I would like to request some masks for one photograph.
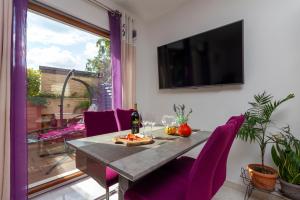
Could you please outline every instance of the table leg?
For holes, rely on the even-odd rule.
[[[129,189],[132,184],[132,182],[124,177],[120,175],[119,176],[119,183],[118,198],[120,200],[124,200],[124,196],[126,191]]]

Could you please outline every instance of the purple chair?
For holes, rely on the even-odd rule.
[[[115,116],[114,111],[105,111],[101,112],[84,112],[84,120],[86,128],[86,136],[89,137],[118,131],[118,128]],[[108,167],[106,167],[106,172],[104,180],[97,179],[98,183],[106,189],[106,199],[108,200],[109,198],[109,187],[117,183],[118,181],[118,175],[115,171]]]
[[[115,112],[116,117],[118,125],[118,127],[119,131],[126,130],[132,129],[131,128],[131,115],[134,110],[134,109],[125,110],[121,109],[120,109],[117,108]]]
[[[116,122],[114,111],[104,111],[102,112],[84,112],[84,120],[86,128],[86,135],[87,137],[99,135],[118,131],[117,120]]]
[[[161,169],[140,180],[130,189],[125,194],[125,200],[162,200],[166,199],[179,200],[195,200],[199,199],[204,200],[208,200],[212,198],[225,181],[226,175],[226,171],[216,172],[222,167],[226,166],[227,158],[233,140],[239,128],[240,124],[235,118],[224,125],[217,127],[205,145],[197,159],[198,160],[188,157],[182,157],[172,162]],[[240,121],[243,121],[244,116],[240,116]]]
[[[230,149],[235,138],[236,134],[232,134],[229,138],[228,136],[228,144],[225,150],[218,166],[216,170],[215,175],[215,176],[220,178],[216,179],[215,178],[215,182],[213,186],[213,193],[214,195],[223,184],[226,178],[227,165],[227,161]],[[232,122],[236,122],[236,128],[235,132],[237,133],[242,125],[245,119],[246,118],[242,115],[238,116],[234,116],[230,118],[227,122],[227,124]]]

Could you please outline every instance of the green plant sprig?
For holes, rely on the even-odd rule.
[[[186,123],[187,123],[188,120],[190,115],[191,115],[192,111],[192,109],[190,109],[190,110],[186,115],[185,112],[185,108],[186,108],[184,104],[180,105],[181,104],[177,105],[175,103],[173,106],[174,113],[175,112],[177,117],[177,121],[179,124]]]

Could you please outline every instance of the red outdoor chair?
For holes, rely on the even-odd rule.
[[[217,127],[207,142],[196,160],[189,157],[182,157],[172,162],[161,169],[151,174],[138,182],[130,189],[125,194],[125,200],[163,200],[167,199],[178,200],[210,200],[216,193],[223,184],[226,178],[226,164],[229,151],[235,137],[240,127],[244,120],[244,116],[232,117],[225,125]]]

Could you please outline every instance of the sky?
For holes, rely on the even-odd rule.
[[[40,66],[45,66],[81,70],[85,70],[85,66],[88,58],[92,58],[97,55],[97,50],[96,43],[99,38],[100,37],[95,35],[81,30],[39,15],[32,12],[28,12],[27,21],[27,67],[36,69]]]

